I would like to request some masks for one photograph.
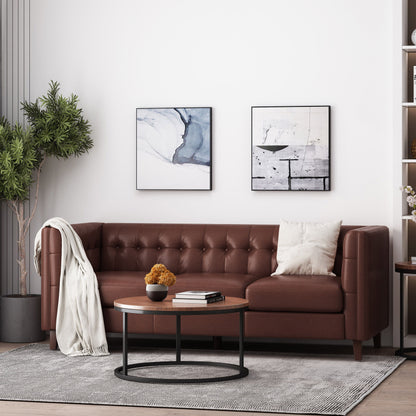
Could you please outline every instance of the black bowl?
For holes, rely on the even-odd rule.
[[[154,290],[150,291],[146,290],[146,294],[150,300],[155,301],[161,301],[165,299],[168,293],[168,291],[166,290]]]

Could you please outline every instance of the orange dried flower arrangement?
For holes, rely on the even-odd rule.
[[[159,284],[167,286],[172,286],[176,281],[176,276],[166,268],[166,266],[162,264],[155,264],[152,268],[150,272],[145,276],[145,280],[146,284]]]

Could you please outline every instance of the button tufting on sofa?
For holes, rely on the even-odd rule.
[[[388,326],[389,307],[389,230],[383,226],[341,226],[334,268],[335,276],[270,276],[277,268],[276,256],[279,225],[146,224],[86,223],[73,226],[87,249],[87,255],[97,275],[106,330],[110,333],[122,332],[122,315],[113,309],[113,301],[120,297],[145,295],[144,276],[156,262],[162,263],[177,276],[177,282],[169,291],[171,295],[184,290],[219,290],[226,296],[244,297],[249,300],[249,309],[245,314],[245,337],[278,338],[347,339],[354,341],[354,350],[359,349],[361,342],[377,335]],[[61,239],[58,229],[46,227],[42,231],[42,330],[53,331],[56,327],[56,312],[59,295]],[[218,319],[217,315],[184,317],[181,331],[186,335],[235,336],[235,314],[230,313]],[[165,316],[143,316],[132,317],[129,331],[139,334],[175,334],[175,322]],[[141,252],[134,254],[135,248]]]

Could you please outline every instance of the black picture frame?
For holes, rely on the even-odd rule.
[[[299,106],[251,106],[251,191],[331,191],[331,105],[301,105]]]
[[[136,112],[136,190],[170,190],[174,191],[183,190],[191,190],[208,191],[212,190],[212,107],[137,107]]]

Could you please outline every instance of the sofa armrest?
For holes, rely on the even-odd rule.
[[[41,238],[41,294],[42,298],[41,315],[41,324],[43,330],[55,330],[57,308],[59,295],[62,244],[60,231],[52,227],[46,227],[42,229]],[[102,223],[84,223],[72,225],[80,237],[87,255],[95,271],[100,270],[101,256],[101,243]]]
[[[344,296],[345,334],[347,339],[363,341],[375,336],[388,326],[389,320],[389,229],[384,226],[369,226],[350,230],[345,236],[343,246],[343,257],[341,279]]]

